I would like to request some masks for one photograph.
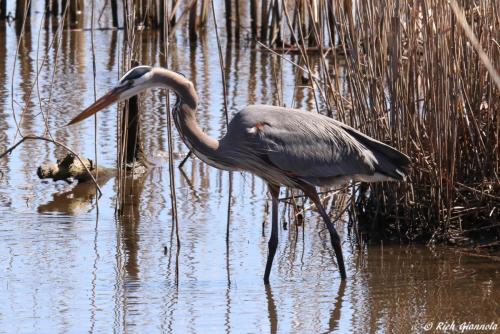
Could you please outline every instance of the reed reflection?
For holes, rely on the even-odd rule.
[[[138,262],[140,237],[139,228],[141,221],[140,209],[141,195],[143,191],[146,177],[142,176],[138,178],[127,177],[122,181],[120,186],[119,207],[119,213],[117,216],[117,225],[119,229],[119,239],[118,237],[119,248],[124,251],[117,254],[117,263],[123,264],[118,266],[122,295],[122,299],[117,301],[118,305],[121,309],[121,324],[125,332],[129,326],[133,326],[137,323],[132,316],[138,312],[139,303],[137,299],[140,295],[141,283],[139,274],[140,270]]]
[[[135,283],[138,283],[139,275],[138,256],[140,237],[138,232],[141,219],[140,211],[141,196],[143,192],[146,176],[141,176],[136,178],[131,177],[127,177],[122,184],[123,188],[121,190],[119,207],[120,211],[118,218],[119,226],[121,230],[121,240],[123,248],[125,251],[125,264],[124,266],[126,273],[124,285],[128,288],[125,294],[129,293],[133,294],[138,287]]]
[[[21,92],[22,90],[21,101],[18,101],[20,108],[18,114],[20,114],[20,123],[21,129],[27,133],[33,133],[35,128],[33,122],[33,115],[29,113],[32,111],[33,104],[31,99],[33,91],[32,90],[32,84],[33,80],[32,76],[34,72],[33,67],[32,51],[33,51],[31,31],[26,27],[23,34],[17,36],[19,47],[18,57],[19,75],[18,81]]]
[[[272,289],[270,285],[265,285],[265,289],[267,305],[268,316],[270,328],[270,333],[275,334],[273,333],[277,333],[278,325],[278,317],[276,305],[273,294]]]
[[[0,106],[5,106],[8,94],[7,81],[8,83],[7,66],[7,48],[6,24],[5,20],[0,20]],[[0,150],[3,151],[7,148],[7,120],[9,116],[8,113],[7,108],[3,107],[0,107]],[[2,161],[0,161],[0,165],[3,171],[5,165],[7,165],[8,156]]]
[[[494,265],[483,265],[480,270],[475,265],[483,261],[479,258],[463,257],[450,249],[438,249],[434,251],[423,247],[391,245],[367,246],[362,261],[358,261],[358,272],[347,296],[357,311],[352,317],[352,326],[359,332],[411,332],[420,331],[426,323],[451,319],[489,323],[498,316],[494,310],[500,297],[499,289],[490,289],[492,283],[495,287],[500,280],[498,272]],[[456,305],[468,305],[457,309]]]
[[[114,70],[115,65],[115,61],[117,54],[116,55],[117,48],[118,32],[115,30],[113,30],[109,33],[111,34],[110,39],[110,45],[108,53],[108,60],[106,65],[106,69],[110,72]]]
[[[251,105],[256,104],[257,100],[257,83],[256,72],[257,74],[256,66],[257,52],[258,51],[253,48],[249,50],[250,55],[249,64],[248,89],[248,93],[247,100],[249,105]]]

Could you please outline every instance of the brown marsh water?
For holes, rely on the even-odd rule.
[[[127,213],[122,216],[115,215],[117,182],[114,178],[102,181],[103,194],[97,206],[93,187],[39,181],[35,168],[44,161],[59,158],[65,153],[44,142],[27,142],[0,162],[0,246],[0,333],[162,332],[193,333],[317,332],[400,333],[453,330],[460,331],[460,324],[500,324],[500,270],[498,263],[486,258],[468,256],[452,249],[379,244],[360,247],[347,235],[346,222],[342,220],[337,224],[343,239],[348,275],[347,283],[342,283],[332,260],[328,237],[316,212],[306,211],[304,225],[298,226],[282,211],[287,228],[280,228],[280,242],[269,289],[263,285],[262,278],[267,252],[269,202],[263,182],[249,174],[233,173],[233,191],[229,195],[228,174],[207,166],[197,160],[189,159],[182,174],[176,167],[175,178],[181,245],[177,263],[173,230],[168,168],[165,93],[156,91],[144,95],[143,129],[146,151],[158,166],[132,185],[134,195],[127,200]],[[55,139],[64,142],[84,156],[94,157],[94,126],[92,120],[70,128],[61,127],[93,100],[92,61],[90,31],[64,32],[57,52],[49,46],[53,33],[42,30],[38,37],[38,27],[34,23],[31,34],[25,35],[16,58],[17,37],[13,27],[0,27],[0,151],[4,150],[14,142],[16,128],[12,108],[18,117],[27,102],[31,102],[20,124],[22,132],[41,134],[44,123],[40,113],[40,103],[45,110],[51,93],[48,121]],[[301,85],[293,68],[284,62],[281,78],[283,90],[277,90],[272,74],[280,65],[275,59],[243,43],[224,47],[228,76],[228,105],[231,116],[243,105],[258,103],[276,104],[280,102],[308,110],[315,108],[312,90]],[[179,31],[171,46],[169,61],[172,67],[193,80],[201,98],[199,121],[209,134],[218,137],[225,127],[220,73],[215,38],[207,36],[192,46],[183,32]],[[95,31],[96,87],[99,96],[116,82],[120,66],[121,32]],[[113,167],[116,160],[116,106],[98,118],[98,162]],[[156,36],[145,32],[142,36],[143,63],[159,65],[162,61]],[[29,94],[41,61],[46,55],[48,67],[40,68],[38,93]],[[229,253],[226,248],[227,204],[231,195]],[[175,133],[174,152],[186,154],[186,149]],[[182,158],[180,154],[173,164],[178,165]],[[176,262],[180,271],[176,280]]]

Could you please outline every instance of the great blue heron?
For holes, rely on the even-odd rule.
[[[210,165],[220,169],[231,171],[248,171],[266,180],[272,199],[272,224],[268,255],[263,281],[268,285],[271,268],[278,242],[278,198],[281,185],[301,189],[315,204],[328,229],[342,279],[346,279],[346,274],[340,239],[336,230],[321,202],[315,187],[335,185],[353,179],[366,182],[383,181],[399,181],[405,179],[405,170],[411,161],[406,155],[387,145],[367,136],[356,130],[342,123],[322,115],[288,108],[266,105],[248,106],[234,116],[229,125],[225,136],[219,140],[212,138],[202,131],[197,122],[196,116],[198,97],[192,82],[178,73],[162,68],[146,66],[139,66],[128,71],[114,88],[67,124],[74,124],[92,115],[113,103],[127,99],[147,89],[157,87],[173,90],[178,95],[173,114],[175,124],[183,141],[199,159]]]

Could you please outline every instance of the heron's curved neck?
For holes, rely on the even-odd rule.
[[[164,69],[154,69],[153,78],[154,85],[173,90],[177,95],[179,99],[178,104],[174,113],[174,120],[177,128],[183,140],[186,144],[200,159],[205,160],[204,157],[213,158],[217,158],[217,150],[219,146],[219,141],[203,132],[198,123],[196,116],[198,101],[198,97],[192,82],[177,73]]]

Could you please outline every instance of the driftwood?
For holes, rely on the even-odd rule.
[[[24,135],[21,139],[8,149],[0,154],[0,159],[7,155],[11,153],[19,146],[26,141],[33,140],[39,140],[48,142],[52,143],[57,146],[64,148],[73,158],[73,160],[78,160],[81,166],[88,176],[88,179],[92,181],[95,185],[99,193],[100,197],[102,194],[101,190],[94,176],[96,172],[92,173],[87,167],[92,165],[90,162],[86,163],[70,148],[64,144],[47,137],[30,135]],[[61,173],[57,171],[56,167],[52,165],[48,165],[46,166],[40,166],[38,169],[38,175],[44,177],[54,178],[54,174],[56,176],[56,180],[59,179],[65,179],[63,178],[57,178]],[[0,171],[0,178],[4,174]],[[66,179],[68,181],[70,180]]]
[[[83,182],[91,180],[92,178],[87,171],[87,168],[95,179],[96,175],[109,177],[115,173],[114,169],[98,166],[96,166],[92,160],[82,157],[80,162],[75,155],[69,153],[62,159],[57,161],[57,163],[48,163],[40,166],[37,170],[37,174],[40,179],[47,179],[51,178],[55,181],[62,180],[69,182],[73,179]]]

